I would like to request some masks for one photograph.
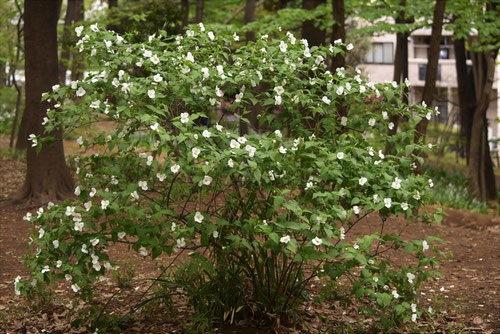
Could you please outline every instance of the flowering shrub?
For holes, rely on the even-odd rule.
[[[304,288],[314,278],[335,281],[347,276],[352,282],[352,295],[371,302],[366,309],[375,314],[374,304],[387,319],[416,320],[415,289],[433,273],[423,268],[438,261],[428,255],[433,239],[406,241],[393,234],[372,234],[353,239],[347,235],[368,214],[379,214],[383,221],[390,215],[414,217],[432,180],[412,172],[418,158],[412,152],[429,148],[413,144],[414,130],[409,130],[388,138],[389,116],[396,113],[409,119],[410,128],[431,111],[423,106],[408,107],[401,102],[403,88],[394,83],[378,84],[364,81],[360,74],[342,68],[333,73],[326,70],[326,60],[347,48],[340,42],[324,47],[312,47],[292,35],[262,36],[254,43],[240,46],[238,35],[227,27],[213,27],[211,32],[201,24],[191,27],[184,36],[151,36],[147,42],[135,44],[112,32],[102,30],[96,25],[76,28],[79,50],[89,54],[89,65],[95,69],[82,82],[72,82],[69,87],[57,87],[43,97],[59,104],[59,110],[50,110],[45,129],[62,126],[69,130],[90,122],[109,120],[116,125],[113,132],[76,140],[85,149],[101,153],[84,155],[78,162],[76,200],[43,208],[25,217],[39,227],[32,241],[38,251],[26,261],[34,278],[33,282],[16,281],[16,291],[26,294],[30,286],[41,288],[56,280],[65,279],[71,282],[71,288],[80,299],[91,300],[95,297],[94,284],[114,267],[105,250],[116,241],[128,242],[134,250],[146,258],[190,250],[191,265],[199,267],[199,287],[216,286],[211,292],[224,294],[223,302],[209,309],[219,321],[249,306],[255,314],[283,317],[290,314],[305,299]],[[261,105],[259,124],[267,131],[241,136],[226,126],[225,117],[229,114],[243,119],[254,105]],[[410,266],[395,267],[380,254],[389,247],[407,249],[418,261]],[[384,155],[382,148],[389,139],[397,155]],[[221,113],[218,105],[231,97],[235,100]],[[338,113],[340,103],[350,108],[346,116]],[[35,144],[43,144],[48,138],[34,137]],[[192,305],[211,303],[212,298]]]

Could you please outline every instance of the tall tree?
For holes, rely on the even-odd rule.
[[[64,85],[66,81],[66,73],[68,68],[68,64],[72,57],[74,61],[78,61],[75,58],[79,56],[71,52],[71,42],[72,26],[77,22],[83,20],[83,14],[84,0],[73,0],[68,2],[65,19],[62,40],[62,50],[60,59],[59,70],[59,82]]]
[[[48,108],[54,107],[48,102],[41,102],[42,93],[50,91],[52,86],[58,83],[57,29],[58,15],[61,0],[28,0],[24,2],[25,24],[25,64],[26,86],[26,108],[23,118],[26,119],[28,134],[43,135],[44,129],[42,122]],[[27,170],[25,183],[18,196],[17,201],[22,201],[34,204],[44,203],[50,200],[59,200],[72,195],[74,185],[65,160],[61,129],[53,130],[49,135],[55,139],[52,144],[43,146],[38,154],[36,148],[30,146],[27,151]]]
[[[179,26],[179,32],[182,32],[185,26],[188,25],[189,21],[189,20],[190,0],[181,0],[181,17],[180,15],[181,21],[181,26]]]
[[[425,83],[422,96],[422,101],[430,107],[431,107],[434,99],[437,78],[440,44],[442,34],[444,15],[447,0],[437,0],[435,5],[433,18],[432,29],[430,40],[430,45],[428,53],[427,69],[426,70]],[[417,136],[415,137],[415,141],[421,140],[425,141],[425,139],[428,123],[427,117],[418,123],[416,128],[417,132]]]
[[[331,38],[332,42],[336,40],[342,40],[342,42],[346,42],[345,17],[345,5],[344,0],[332,0],[332,6],[333,18],[334,22],[332,28],[332,36]],[[336,69],[345,66],[345,56],[340,53],[332,58],[332,60],[330,69],[334,74]]]
[[[316,26],[315,24],[315,20],[305,20],[302,25],[302,37],[308,40],[310,46],[316,46],[321,45],[325,43],[326,35],[326,30]],[[306,10],[312,10],[316,9],[319,5],[326,4],[326,0],[302,0],[302,8]]]
[[[203,21],[204,4],[204,0],[197,0],[196,5],[196,10],[195,23],[199,23]]]

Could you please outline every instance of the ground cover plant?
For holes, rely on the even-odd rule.
[[[413,125],[434,112],[422,105],[405,105],[401,99],[405,86],[394,83],[377,84],[366,82],[356,70],[340,68],[334,73],[328,72],[326,63],[331,56],[351,50],[353,46],[339,42],[323,47],[309,47],[306,40],[298,40],[290,33],[278,32],[241,46],[238,33],[225,26],[192,25],[183,36],[170,36],[161,31],[142,43],[130,43],[127,38],[94,25],[76,28],[80,51],[88,54],[89,65],[100,69],[66,87],[55,86],[43,97],[55,103],[45,122],[47,131],[60,126],[69,131],[105,119],[117,123],[115,131],[76,139],[84,150],[97,149],[101,153],[84,155],[78,161],[76,199],[42,208],[24,217],[38,226],[32,238],[33,253],[26,261],[32,280],[15,279],[16,292],[25,295],[49,288],[57,279],[71,281],[71,289],[80,300],[91,301],[96,297],[95,285],[114,268],[106,251],[110,244],[123,241],[145,258],[174,253],[180,262],[170,284],[182,284],[192,308],[215,323],[251,316],[272,322],[289,321],[299,316],[298,308],[307,298],[304,292],[306,284],[316,278],[333,283],[345,277],[351,282],[351,294],[363,302],[359,310],[378,317],[384,326],[417,320],[424,310],[418,308],[416,291],[422,282],[436,274],[432,268],[439,262],[433,255],[435,238],[405,241],[395,234],[383,234],[383,223],[390,215],[403,215],[414,220],[434,182],[413,170],[424,161],[414,153],[428,151],[429,147],[414,143],[414,129],[387,137],[386,133],[393,125],[388,118],[397,114]],[[381,233],[363,235],[348,242],[345,235],[369,213],[380,214]],[[242,136],[227,122],[228,115],[246,123],[255,105],[260,107],[259,130]],[[414,263],[395,268],[383,253],[392,248],[403,249],[414,257]],[[38,149],[53,139],[49,137],[31,135],[31,144]],[[390,142],[396,154],[384,154],[385,142]],[[349,113],[341,114],[339,106],[349,106]],[[196,282],[184,279],[197,274]],[[234,102],[221,108],[230,97]],[[99,311],[89,308],[92,317]],[[164,270],[175,270],[171,263]]]

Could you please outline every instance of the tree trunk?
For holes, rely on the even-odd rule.
[[[332,42],[339,39],[346,43],[345,18],[345,9],[344,0],[332,0],[332,6],[333,18],[335,22],[332,27],[332,34],[331,38]],[[345,56],[339,53],[334,57],[332,58],[330,70],[334,74],[336,69],[345,66]]]
[[[203,20],[204,2],[204,0],[197,0],[196,5],[196,10],[195,23],[201,23]]]
[[[118,6],[118,0],[108,0],[108,8],[113,8]],[[70,0],[70,2],[72,1],[74,0]]]
[[[425,83],[422,97],[422,101],[426,103],[430,108],[432,105],[436,88],[437,73],[440,47],[440,43],[442,32],[444,13],[446,5],[446,0],[437,0],[435,5],[433,19],[432,30],[428,55],[428,59],[426,72]],[[415,142],[419,142],[420,140],[425,141],[425,139],[428,123],[427,118],[423,118],[416,126],[417,133],[415,138]]]
[[[245,25],[249,23],[254,21],[255,19],[256,0],[246,0],[244,16],[244,23]],[[246,33],[246,40],[247,42],[256,40],[255,33],[254,31],[249,31],[247,32]]]
[[[51,86],[58,83],[57,30],[58,15],[57,10],[61,0],[26,0],[25,5],[25,64],[26,86],[26,109],[24,116],[29,134],[42,135],[45,128],[41,124],[46,114],[46,110],[53,106],[46,102],[40,102],[42,93],[51,90]],[[27,171],[25,183],[18,196],[17,202],[27,202],[32,205],[38,205],[53,200],[61,200],[73,194],[74,185],[65,161],[61,129],[52,131],[49,135],[56,139],[52,145],[44,145],[38,155],[34,147],[29,147],[27,151]]]
[[[181,0],[181,25],[179,28],[179,33],[181,33],[184,29],[185,26],[188,25],[189,21],[189,17],[190,1],[188,0]]]
[[[244,16],[244,23],[245,25],[249,23],[254,21],[255,19],[256,0],[246,0]],[[251,124],[254,129],[258,129],[258,122],[257,117],[258,109],[256,106],[252,106],[250,113],[246,115]],[[248,134],[249,130],[249,124],[246,122],[241,120],[239,123],[239,131],[240,135]],[[255,31],[246,31],[246,39],[247,43],[251,41],[256,41]]]
[[[84,65],[84,58],[83,54],[73,49],[71,57],[72,58],[71,67],[71,80],[74,81],[83,79]],[[75,17],[75,22],[79,22],[84,20],[84,1],[80,0],[76,0],[77,4],[76,12]]]
[[[496,199],[496,189],[495,178],[493,172],[492,163],[487,140],[487,128],[486,115],[489,105],[491,96],[495,70],[495,61],[498,51],[473,52],[472,56],[475,90],[477,101],[472,123],[469,156],[468,174],[471,191],[482,200],[491,199]]]
[[[316,46],[321,45],[325,43],[326,35],[326,30],[314,26],[315,20],[305,20],[302,25],[302,38],[308,40],[310,46]],[[308,10],[313,10],[320,5],[326,3],[326,0],[302,0],[302,8]]]
[[[461,145],[458,147],[462,147],[460,155],[465,156],[468,165],[469,163],[469,151],[470,145],[472,124],[476,100],[473,76],[472,71],[468,71],[467,67],[466,58],[465,39],[454,39],[455,63],[457,78],[460,125],[460,133]]]
[[[70,46],[71,35],[73,31],[72,27],[74,23],[79,21],[83,19],[83,0],[73,0],[68,2],[67,10],[65,19],[64,26],[63,34],[61,44],[62,44],[62,48],[59,66],[59,81],[62,85],[66,85],[66,74],[70,60],[71,54],[71,44]]]

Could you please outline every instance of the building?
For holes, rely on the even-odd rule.
[[[436,84],[437,90],[433,106],[438,106],[441,113],[438,120],[443,123],[458,125],[458,106],[457,79],[455,65],[455,56],[451,32],[443,30],[439,60],[437,80]],[[427,62],[427,53],[430,46],[431,29],[420,29],[413,32],[408,39],[408,73],[410,84],[410,103],[420,103],[424,86]],[[360,66],[365,74],[374,82],[393,81],[394,58],[396,43],[396,34],[385,34],[372,38],[372,45],[365,58],[365,63]],[[500,104],[498,98],[499,74],[499,66],[496,67],[493,89],[493,95],[487,113],[489,138],[500,138],[500,125],[497,121],[500,117]],[[467,59],[468,65],[472,64],[470,59]]]

